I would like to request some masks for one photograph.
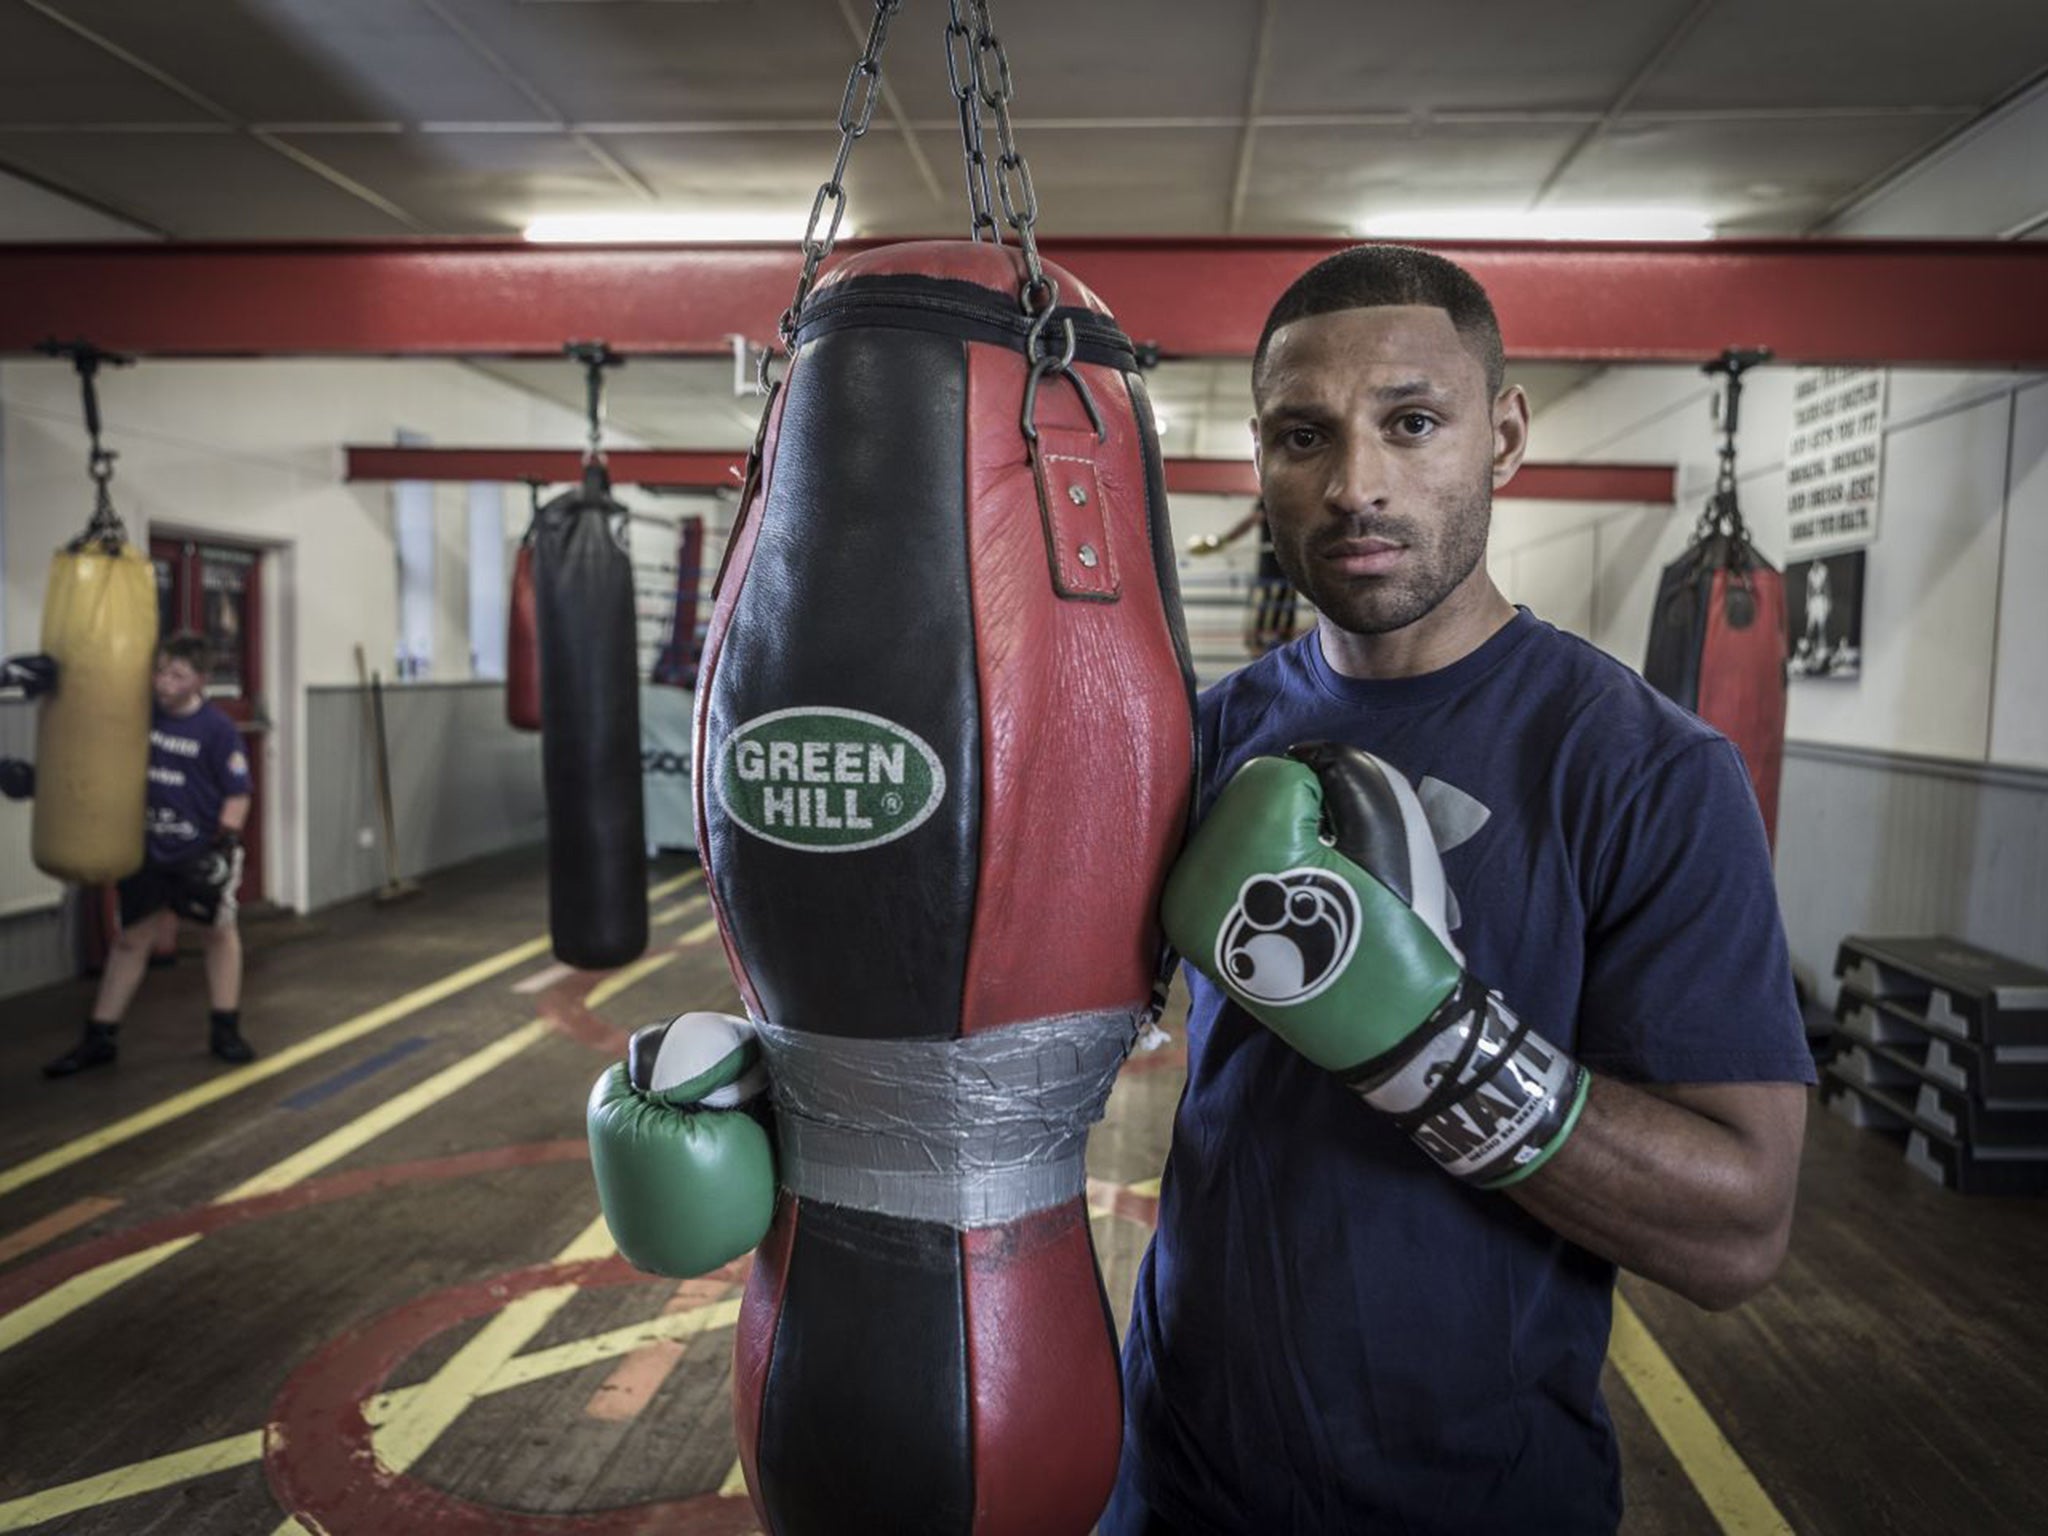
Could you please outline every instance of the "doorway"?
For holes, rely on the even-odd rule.
[[[246,857],[237,899],[244,908],[265,900],[266,744],[272,723],[264,703],[262,549],[209,539],[154,536],[149,543],[158,591],[160,635],[187,629],[205,636],[214,654],[206,694],[240,730],[255,798],[243,835]]]

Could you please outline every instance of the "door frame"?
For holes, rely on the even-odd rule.
[[[304,795],[295,647],[290,644],[290,587],[295,573],[294,544],[252,536],[243,530],[220,531],[198,524],[152,519],[147,528],[152,547],[157,539],[185,544],[210,544],[255,555],[253,577],[257,589],[249,616],[257,642],[250,660],[256,688],[252,705],[264,728],[246,736],[253,766],[260,764],[259,792],[252,811],[260,846],[260,899],[286,908],[304,909],[304,860],[297,809]]]

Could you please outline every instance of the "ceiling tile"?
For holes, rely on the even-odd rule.
[[[1389,110],[1605,108],[1693,4],[1693,0],[1529,0],[1509,5],[1496,0],[1437,0],[1426,8],[1375,0],[1280,0],[1262,104],[1268,114]]]
[[[511,4],[504,0],[441,0],[572,121],[731,120],[809,116],[830,127],[857,50],[832,0],[730,0],[701,4]]]
[[[1577,137],[1580,130],[1567,128],[1453,126],[1439,123],[1417,128],[1267,128],[1259,131],[1242,228],[1265,232],[1348,233],[1371,215],[1457,206],[1522,206]]]
[[[643,197],[566,134],[435,134],[283,137],[428,222],[437,233],[502,235],[518,231],[539,213],[610,212],[646,207]]]
[[[1015,113],[1025,118],[1237,118],[1243,111],[1258,28],[1259,0],[1016,0],[994,6],[997,32],[1011,63]],[[933,3],[907,6],[892,35],[890,58],[907,107],[923,118],[953,112],[944,54],[944,8]]]
[[[1239,136],[1235,129],[1121,129],[1110,131],[1039,127],[1018,135],[1042,206],[1040,230],[1046,235],[1211,234],[1223,232]],[[924,135],[932,159],[947,184],[948,218],[966,227],[965,175],[957,138]]]
[[[0,163],[15,164],[43,179],[120,208],[131,209],[183,239],[392,237],[410,232],[383,213],[251,139],[240,134],[151,137],[104,135],[63,138],[9,134],[0,126]]]
[[[1918,119],[1808,121],[1793,131],[1782,123],[1750,121],[1628,123],[1605,135],[1576,162],[1547,205],[1558,208],[1605,203],[1646,203],[1703,209],[1725,233],[1786,233],[1802,231],[1834,202],[1930,140],[1930,125]]]
[[[58,24],[20,5],[0,6],[0,124],[107,122],[204,123],[212,119],[191,103]]]
[[[1934,5],[1919,0],[1722,0],[1650,81],[1635,105],[1643,109],[1756,106],[1825,106],[1984,105],[2048,66],[2048,7],[2039,0],[1969,0],[1968,5]]]
[[[418,0],[175,0],[143,5],[130,0],[58,0],[68,14],[200,92],[244,121],[342,122],[366,119],[503,118],[531,116],[532,108]]]
[[[825,176],[832,170],[837,137],[823,130],[812,132],[755,131],[601,136],[602,145],[655,188],[664,211],[769,211],[790,216],[800,227]],[[926,184],[899,134],[877,131],[857,145],[846,176],[848,227],[862,233],[925,233],[949,230],[956,221],[953,204],[956,176],[952,162],[932,161],[939,196]],[[962,210],[966,193],[957,193]]]

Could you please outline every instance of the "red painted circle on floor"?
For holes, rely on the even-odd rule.
[[[399,1532],[459,1536],[737,1536],[760,1529],[749,1500],[711,1494],[644,1505],[570,1514],[529,1513],[489,1507],[393,1471],[379,1461],[362,1404],[379,1393],[398,1366],[434,1337],[466,1321],[496,1312],[518,1297],[549,1286],[569,1284],[586,1288],[650,1283],[649,1276],[614,1258],[580,1263],[539,1265],[442,1291],[401,1304],[333,1341],[300,1366],[284,1384],[264,1432],[264,1468],[272,1489],[284,1508],[327,1536],[392,1536]],[[745,1260],[716,1273],[737,1281],[745,1272]]]

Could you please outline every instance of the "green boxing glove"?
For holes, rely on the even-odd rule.
[[[774,1152],[762,1119],[768,1078],[753,1027],[744,1019],[714,1013],[690,1013],[633,1035],[627,1061],[611,1067],[594,1084],[586,1111],[592,1166],[604,1215],[621,1253],[637,1268],[678,1279],[703,1275],[754,1249],[766,1233],[775,1207],[776,1183]]]
[[[1389,1115],[1453,1176],[1485,1188],[1502,1188],[1534,1173],[1567,1140],[1583,1107],[1590,1079],[1585,1067],[1526,1028],[1503,1001],[1468,975],[1447,925],[1448,896],[1441,864],[1421,803],[1400,773],[1360,749],[1314,742],[1248,762],[1226,785],[1169,877],[1163,900],[1164,929],[1183,956],[1280,1037]]]

